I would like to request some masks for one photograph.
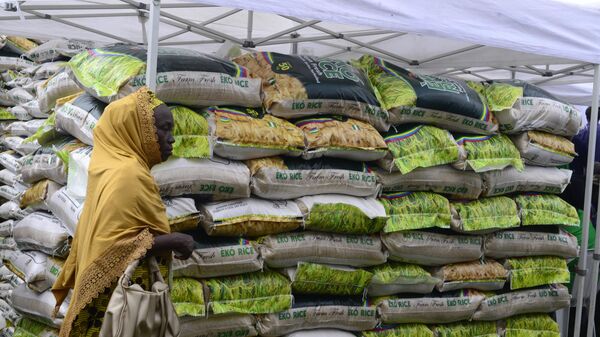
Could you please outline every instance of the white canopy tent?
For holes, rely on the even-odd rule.
[[[335,0],[321,1],[307,0],[281,1],[271,0],[253,1],[231,0],[155,0],[59,1],[30,0],[24,1],[4,1],[4,11],[0,11],[0,33],[38,38],[77,38],[109,43],[118,42],[149,45],[148,84],[154,82],[157,46],[179,46],[223,55],[233,44],[247,50],[261,50],[351,59],[363,53],[374,54],[413,71],[479,80],[515,78],[530,81],[548,89],[558,96],[574,104],[593,105],[590,132],[585,199],[583,242],[587,242],[592,188],[592,177],[596,139],[598,96],[600,85],[600,2],[592,0],[502,0],[456,1],[438,0],[420,1],[398,0]],[[577,283],[582,288],[587,256],[584,249],[580,259]],[[579,333],[583,291],[577,293],[576,337]],[[597,277],[600,251],[596,251],[592,276]],[[596,296],[592,296],[590,306],[592,323]],[[600,246],[600,232],[595,245]],[[593,330],[588,327],[588,336],[592,336]]]

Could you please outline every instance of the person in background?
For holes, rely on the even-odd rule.
[[[94,131],[94,146],[90,163],[86,202],[75,233],[71,251],[52,289],[57,301],[56,312],[72,289],[69,307],[60,331],[60,336],[94,337],[98,336],[109,300],[118,280],[129,264],[150,254],[157,257],[163,277],[167,279],[169,262],[173,251],[177,258],[187,259],[193,251],[194,243],[192,236],[178,233],[171,233],[165,209],[156,184],[150,172],[151,167],[163,161],[171,155],[174,139],[171,133],[174,123],[171,111],[145,87],[136,92],[107,106]],[[150,290],[150,274],[147,263],[142,260],[132,279],[146,290]]]

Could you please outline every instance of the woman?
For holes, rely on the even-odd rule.
[[[160,256],[168,262],[172,250],[178,258],[188,258],[192,253],[194,242],[190,236],[177,233],[171,234],[166,214],[158,189],[150,172],[151,167],[167,159],[171,154],[174,141],[172,136],[173,118],[169,109],[145,87],[135,93],[109,105],[94,129],[94,145],[90,165],[86,201],[78,224],[70,253],[52,290],[56,298],[58,309],[72,288],[69,308],[60,331],[60,336],[97,336],[108,301],[118,279],[130,263],[149,254]],[[143,262],[135,273],[134,280],[148,290],[150,277],[146,266]],[[161,272],[166,273],[168,269],[163,266]]]

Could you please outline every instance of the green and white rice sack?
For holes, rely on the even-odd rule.
[[[483,196],[488,197],[508,194],[516,192],[534,192],[558,194],[562,193],[570,182],[572,171],[567,169],[562,169],[551,167],[526,166],[524,170],[520,172],[513,167],[509,167],[503,170],[493,171],[489,171],[482,174],[485,188]]]
[[[512,199],[502,196],[497,197],[483,198],[478,200],[465,202],[457,201],[451,203],[452,219],[451,224],[453,230],[463,233],[476,234],[482,234],[504,229],[518,227],[520,223],[519,214],[517,211],[517,205]]]
[[[522,314],[537,313],[550,313],[569,306],[571,298],[568,288],[563,285],[557,284],[533,289],[528,289],[497,294],[491,296],[487,296],[473,316],[473,320],[495,321]]]
[[[387,172],[381,169],[376,169],[378,180],[381,184],[384,193],[396,192],[397,191],[416,192],[420,191],[427,192],[431,192],[448,195],[453,197],[465,199],[477,199],[483,191],[483,182],[479,174],[472,171],[466,171],[458,170],[449,165],[430,167],[416,169],[406,174],[398,172]]]
[[[424,231],[402,231],[404,232],[382,233],[381,236],[382,240],[389,254],[389,260],[428,266],[439,266],[454,263],[477,260],[483,256],[483,248],[482,250],[483,239],[481,236],[469,235],[443,234]]]
[[[384,140],[388,146],[389,152],[384,159],[376,161],[380,167],[390,172],[399,171],[404,175],[420,167],[424,168],[452,163],[459,159],[459,148],[453,137],[448,131],[431,126],[425,125],[416,125],[392,126],[388,132],[384,134]]]
[[[514,199],[518,207],[522,226],[540,225],[548,225],[579,226],[580,222],[576,208],[565,201],[558,196],[549,194],[524,194],[516,196]]]
[[[74,98],[66,102],[57,104],[55,109],[56,115],[56,128],[63,132],[71,135],[87,145],[93,145],[93,130],[105,108],[106,104],[86,93],[72,97]]]
[[[73,95],[82,91],[82,89],[78,86],[76,82],[71,79],[68,72],[64,71],[53,76],[40,86],[37,92],[37,98],[39,110],[42,114],[50,112],[55,106],[58,99]]]
[[[57,218],[49,213],[41,212],[34,212],[16,223],[13,230],[13,236],[19,248],[23,250],[37,250],[53,256],[58,256],[63,257],[67,256],[70,249],[70,243],[71,235],[65,225]]]
[[[289,268],[282,270],[292,282],[292,288],[294,293],[303,294],[327,295],[350,296],[364,296],[368,286],[373,276],[373,274],[365,270],[347,267],[300,262],[296,268]]]
[[[217,314],[234,313],[257,314],[264,314],[280,312],[291,308],[293,298],[291,284],[289,280],[281,274],[270,271],[258,272],[220,278],[216,278],[208,279],[203,281],[208,297],[208,307],[211,313]]]
[[[239,238],[206,238],[204,235],[195,237],[195,246],[191,257],[185,260],[175,259],[172,262],[173,276],[178,277],[205,278],[228,276],[247,273],[261,270],[263,266],[263,261],[259,257],[257,249],[247,240]]]
[[[349,331],[356,331],[369,330],[375,328],[379,322],[377,318],[377,309],[373,306],[367,306],[360,297],[332,297],[317,295],[304,295],[295,297],[293,308],[282,312],[271,314],[258,316],[258,321],[256,326],[261,336],[272,337],[285,335],[296,331],[328,328],[333,329],[339,329]]]
[[[499,258],[521,257],[532,256],[542,256],[546,255],[553,256],[558,256],[566,258],[572,258],[578,256],[579,249],[576,237],[561,229],[556,232],[542,232],[520,231],[502,231],[487,235],[484,244],[484,253],[486,257]]]
[[[510,258],[506,260],[504,264],[510,273],[510,289],[513,290],[551,284],[564,283],[569,283],[570,279],[570,273],[565,259],[560,257],[550,256],[538,256],[536,257]]]
[[[325,232],[348,234],[371,234],[378,233],[383,229],[386,224],[387,219],[386,210],[383,205],[374,198],[365,198],[334,194],[322,194],[324,195],[306,196],[296,200],[296,202],[304,215],[305,221],[304,229]]]
[[[504,321],[499,322],[500,327],[504,337],[561,337],[560,328],[558,324],[547,314],[527,314],[525,315],[516,316],[508,318]]]
[[[427,294],[432,292],[436,284],[442,281],[438,278],[434,277],[422,267],[415,264],[411,264],[396,262],[389,262],[369,269],[374,274],[368,289],[368,297],[374,297],[387,296],[402,293],[412,293]]]
[[[175,140],[172,156],[182,158],[211,158],[213,153],[213,139],[210,135],[209,125],[207,120],[201,115],[192,110],[182,106],[171,107],[174,121],[173,134]]]
[[[363,331],[361,335],[363,337],[402,337],[406,336],[417,337],[434,337],[433,333],[427,325],[414,323],[415,324],[408,324],[388,325],[376,328],[376,329],[368,331]]]
[[[13,337],[59,337],[59,329],[53,328],[46,325],[38,322],[27,317],[23,317],[17,324],[14,331]]]
[[[385,194],[381,196],[380,200],[384,207],[389,218],[383,231],[386,233],[436,227],[439,228],[450,228],[451,216],[450,202],[444,197],[435,193],[425,192],[401,192],[392,194]]]
[[[422,323],[425,324],[441,324],[469,320],[473,315],[485,297],[482,293],[471,290],[463,290],[447,293],[441,296],[432,294],[427,296],[411,297],[397,296],[386,298],[378,298],[374,299],[374,303],[378,305],[378,313],[383,323],[388,324]]]
[[[300,262],[320,263],[325,264],[345,265],[355,267],[361,267],[372,266],[385,263],[387,255],[383,250],[383,246],[378,236],[358,235],[345,235],[311,232],[294,232],[267,236],[258,240],[258,245],[262,257],[269,268],[282,268],[295,267]]]
[[[479,173],[484,172],[503,169],[510,166],[514,167],[519,171],[523,171],[524,165],[519,152],[509,137],[499,134],[498,135],[482,136],[455,136],[456,141],[459,146],[460,152],[459,160],[452,165],[456,168],[463,170],[472,170]]]
[[[206,317],[183,317],[180,319],[181,325],[181,333],[180,337],[221,337],[225,336],[248,337],[258,336],[255,326],[256,320],[253,315],[247,314],[221,314],[217,315],[209,315]]]
[[[436,325],[431,329],[434,331],[434,335],[440,337],[499,337],[497,330],[497,326],[496,322],[481,322],[469,321],[467,322],[459,322],[442,325]]]
[[[572,106],[561,101],[541,88],[526,82],[516,80],[510,81],[495,82],[486,87],[485,91],[490,109],[494,114],[500,125],[500,132],[512,134],[530,130],[538,130],[565,136],[574,136],[582,126],[582,120],[577,109]]]
[[[71,57],[86,49],[93,48],[98,44],[96,42],[83,40],[69,39],[52,39],[28,51],[25,55],[27,58],[36,62],[46,62]]]
[[[204,317],[206,314],[206,306],[204,302],[204,295],[203,286],[200,281],[190,278],[174,278],[172,284],[170,287],[170,297],[178,317],[190,316],[195,317]]]
[[[567,165],[571,163],[576,155],[574,144],[566,138],[559,136],[537,131],[530,131],[514,135],[511,138],[513,142],[519,151],[525,163],[525,164],[538,166],[553,167]]]

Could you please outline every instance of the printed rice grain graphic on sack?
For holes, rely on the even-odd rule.
[[[283,271],[292,282],[292,288],[295,294],[333,295],[336,296],[365,296],[367,287],[374,275],[366,270],[341,266],[299,262],[296,268],[288,268]]]
[[[178,317],[188,316],[197,317],[204,317],[206,314],[206,307],[204,301],[203,285],[200,281],[190,278],[174,278],[172,286],[170,288],[170,297]]]
[[[410,125],[392,126],[390,130],[384,134],[384,139],[388,147],[389,151],[385,158],[378,161],[378,165],[382,168],[390,172],[399,171],[404,175],[418,168],[424,168],[452,163],[459,159],[459,148],[453,137],[447,130],[443,130],[432,126],[422,125],[416,126]]]
[[[360,297],[341,297],[309,295],[295,296],[294,306],[290,309],[282,312],[266,315],[262,315],[258,317],[257,329],[261,336],[272,337],[285,335],[296,331],[329,328],[350,331],[360,331],[373,329],[378,323],[376,307],[366,306]]]
[[[374,297],[387,296],[402,293],[412,293],[427,294],[432,292],[436,284],[442,281],[438,278],[434,277],[422,267],[415,264],[411,264],[396,262],[389,262],[369,269],[374,275],[368,288],[368,297]]]
[[[385,194],[381,196],[380,201],[384,206],[389,218],[383,231],[386,233],[436,227],[439,228],[450,228],[451,216],[450,202],[444,197],[435,193],[425,192],[401,192],[392,194]]]
[[[530,131],[518,134],[511,137],[515,145],[519,151],[525,163],[525,164],[538,166],[551,167],[567,165],[571,163],[576,155],[574,144],[566,138],[559,136],[537,131]]]
[[[500,322],[501,328],[504,337],[524,337],[535,336],[550,337],[561,337],[560,328],[558,324],[550,317],[546,314],[528,314],[526,315],[522,315],[509,318],[502,322]]]
[[[201,220],[201,225],[209,236],[245,236],[254,237],[292,231],[302,226],[303,222],[302,213],[295,202],[291,201],[273,201],[254,198],[246,198],[229,201],[219,202],[215,202],[202,205],[200,210],[203,216]]]
[[[59,337],[59,330],[48,326],[31,319],[25,317],[19,321],[15,328],[14,334],[11,336],[16,337]]]
[[[379,233],[385,226],[388,218],[384,207],[376,198],[364,198],[332,194],[324,194],[315,196],[308,196],[295,200],[304,215],[305,221],[304,229],[325,232],[347,234],[370,234]]]
[[[455,136],[460,151],[459,160],[452,165],[458,169],[465,170],[469,169],[478,173],[496,170],[501,170],[507,167],[512,166],[521,171],[525,168],[519,152],[510,139],[510,138],[504,135],[484,136],[461,136]]]
[[[181,158],[212,158],[212,148],[213,144],[207,120],[203,116],[188,108],[181,106],[176,106],[171,108],[174,120],[174,124],[172,133],[175,140],[172,155]]]
[[[4,47],[10,51],[19,55],[23,55],[37,47],[38,47],[38,44],[31,40],[23,37],[15,36],[5,36],[5,43]]]
[[[496,322],[457,322],[445,325],[435,325],[432,329],[435,336],[444,337],[498,337]]]
[[[498,290],[503,288],[508,274],[505,268],[499,263],[491,259],[482,260],[445,265],[432,274],[443,281],[437,285],[437,290],[443,292],[461,289],[474,289],[484,291]]]
[[[304,133],[292,123],[273,116],[264,114],[261,109],[229,107],[211,107],[205,110],[204,115],[208,122],[211,134],[215,138],[214,152],[221,157],[237,160],[246,160],[281,155],[300,156],[304,148]]]
[[[434,337],[434,335],[427,325],[423,324],[418,324],[413,324],[384,325],[373,330],[367,331],[363,331],[361,335],[363,337],[401,337],[405,336],[422,337]]]
[[[494,321],[518,315],[532,313],[550,313],[569,306],[571,298],[568,288],[562,285],[558,284],[537,288],[503,293],[487,296],[473,316],[473,320],[477,320]]]
[[[478,134],[492,134],[498,130],[498,126],[488,108],[484,98],[478,91],[474,89],[475,83],[438,76],[416,74],[377,57],[365,55],[352,64],[363,69],[376,89],[383,107],[390,113],[390,124],[399,124],[416,123],[431,124],[448,130]]]
[[[260,91],[261,81],[250,77],[246,68],[218,58],[192,50],[173,48],[159,48],[158,55],[156,93],[157,97],[166,103],[179,104],[195,107],[202,107],[225,104],[254,107],[261,106]],[[101,100],[108,103],[131,94],[146,84],[145,79],[147,51],[143,46],[116,45],[110,47],[93,49],[81,52],[72,58],[69,63],[74,80],[89,93]]]
[[[483,240],[482,236],[468,235],[445,234],[422,231],[405,231],[403,232],[386,233],[381,235],[382,240],[389,254],[389,260],[416,264],[428,266],[439,266],[447,264],[478,260],[483,256],[483,252],[482,248]]]
[[[383,246],[378,236],[356,235],[343,235],[312,232],[294,232],[267,236],[259,239],[258,244],[261,256],[269,268],[280,268],[295,267],[300,262],[306,262],[327,264],[344,265],[355,267],[361,267],[372,266],[384,263],[387,256],[383,251]]]
[[[278,200],[293,199],[309,195],[330,194],[334,193],[362,197],[375,197],[380,190],[376,175],[370,172],[364,163],[334,158],[322,158],[310,160],[303,160],[298,158],[282,157],[272,157],[246,161],[252,177],[251,189],[253,194],[262,198]]]
[[[576,209],[558,196],[549,194],[524,194],[516,196],[514,199],[518,207],[522,226],[541,225],[555,225],[572,226],[576,227],[580,225],[580,220]]]
[[[239,198],[246,198],[250,196],[250,171],[243,163],[214,156],[210,159],[186,158],[172,158],[151,168],[151,172],[159,188],[161,195],[170,196],[192,195],[209,200],[227,200]]]
[[[180,318],[181,326],[181,333],[180,337],[220,337],[225,336],[248,337],[258,336],[255,326],[256,320],[253,315],[245,314],[222,314],[218,315],[209,315],[206,317],[184,317]]]
[[[511,258],[506,260],[504,264],[506,268],[510,273],[510,289],[513,290],[533,287],[551,284],[561,283],[565,284],[570,282],[570,274],[568,269],[566,259],[559,257],[545,256],[535,257]]]
[[[106,104],[96,99],[92,96],[86,93],[72,96],[65,98],[66,102],[61,100],[55,109],[56,113],[56,128],[64,133],[69,134],[87,145],[93,145],[93,130],[105,108]]]
[[[325,156],[326,157],[342,158],[360,161],[373,161],[381,159],[387,154],[387,146],[383,138],[373,126],[364,122],[342,116],[325,116],[299,120],[295,123],[304,133],[306,140],[306,151],[302,157],[306,159],[311,159]]]
[[[451,203],[452,219],[451,225],[453,230],[463,233],[487,233],[503,229],[518,227],[520,223],[519,214],[517,210],[517,205],[512,199],[502,196],[496,197],[484,198],[473,201],[457,201]]]
[[[486,236],[484,244],[484,253],[486,257],[501,258],[535,256],[542,256],[546,255],[553,256],[558,256],[566,258],[573,258],[578,256],[579,249],[576,237],[561,229],[549,232],[513,231],[507,231],[497,232]]]
[[[537,130],[564,136],[575,136],[581,127],[582,122],[579,111],[569,104],[563,102],[544,90],[532,84],[517,80],[512,81],[496,81],[486,87],[485,92],[490,109],[500,124],[500,132],[512,134],[532,130]]]
[[[248,240],[239,238],[207,238],[203,235],[194,235],[195,241],[195,246],[191,257],[185,260],[175,259],[171,262],[174,277],[208,278],[234,275],[247,273],[261,270],[263,266],[263,262],[259,257],[258,251]]]
[[[380,131],[385,131],[389,128],[387,111],[381,108],[369,80],[362,72],[344,61],[326,58],[319,58],[311,56],[292,55],[265,52],[243,55],[233,60],[251,71],[251,76],[262,79],[262,88],[264,95],[264,105],[271,114],[288,119],[324,114],[331,114],[342,115],[367,122]]]
[[[497,171],[489,171],[482,174],[485,187],[484,196],[488,197],[509,194],[517,192],[534,192],[558,194],[562,193],[570,182],[572,173],[571,170],[549,167],[527,166],[520,172],[512,167]]]
[[[287,278],[278,273],[270,271],[265,271],[221,278],[214,278],[203,281],[208,293],[209,302],[208,307],[213,314],[235,313],[258,314],[266,314],[284,311],[289,309],[292,305],[291,285]]]
[[[378,309],[379,315],[383,323],[388,324],[420,323],[427,324],[439,324],[455,322],[470,319],[485,297],[482,293],[472,290],[462,290],[438,295],[433,294],[424,296],[399,297],[401,296],[374,299]]]
[[[49,211],[48,207],[49,201],[52,197],[62,186],[50,180],[46,179],[38,182],[25,191],[22,195],[20,199],[20,207],[24,209],[28,207],[35,210],[44,210]]]

